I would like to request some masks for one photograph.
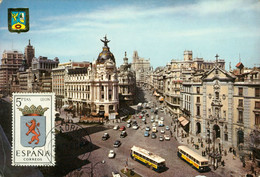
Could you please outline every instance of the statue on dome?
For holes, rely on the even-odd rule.
[[[107,40],[106,34],[104,38],[106,40],[99,39],[105,44],[103,45],[107,47],[107,43],[111,42],[109,41],[111,40]]]

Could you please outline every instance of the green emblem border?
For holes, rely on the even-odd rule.
[[[29,8],[8,8],[8,30],[11,32],[15,32],[19,33],[21,32],[25,32],[29,31]],[[26,25],[25,29],[17,30],[12,29],[11,18],[12,20],[12,14],[11,16],[12,11],[25,11],[26,14],[25,27]]]

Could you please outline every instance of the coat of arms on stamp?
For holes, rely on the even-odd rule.
[[[13,132],[12,155],[12,165],[23,166],[55,166],[55,153],[54,149],[55,145],[55,139],[54,106],[55,98],[53,93],[13,93]]]
[[[8,11],[8,28],[10,32],[16,32],[20,33],[21,32],[25,32],[29,31],[29,9],[27,8],[9,8]]]

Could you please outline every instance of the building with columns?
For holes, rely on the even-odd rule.
[[[114,56],[110,51],[108,44],[110,42],[105,36],[103,41],[101,40],[104,44],[102,52],[98,56],[97,60],[96,60],[87,67],[80,68],[76,68],[68,69],[68,74],[66,74],[64,79],[65,89],[65,99],[64,97],[65,104],[68,104],[77,114],[84,115],[98,115],[107,117],[110,115],[117,115],[118,105],[119,107],[118,84],[118,80],[116,64]]]

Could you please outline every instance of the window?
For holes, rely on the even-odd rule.
[[[239,87],[241,88],[237,88],[240,90],[238,90],[238,94],[239,96],[243,96],[243,88]]]
[[[255,125],[260,125],[260,114],[258,113],[259,114],[255,114]]]
[[[239,99],[238,107],[239,105],[239,107],[243,107],[243,99]]]
[[[197,97],[197,103],[200,103],[200,97]]]
[[[197,106],[197,116],[200,116],[200,106]]]
[[[113,98],[112,97],[111,93],[110,95],[109,93],[109,99]]]
[[[239,115],[238,120],[239,123],[243,123],[243,111],[239,111]]]
[[[224,137],[225,141],[228,141],[228,134],[226,133],[225,132]]]
[[[199,95],[200,92],[200,87],[197,87],[196,90]]]
[[[101,86],[101,91],[104,91],[104,86]]]
[[[219,99],[219,92],[215,92],[216,99]]]
[[[255,88],[255,97],[258,97],[256,98],[260,97],[260,88]]]
[[[255,104],[255,109],[260,109],[260,101],[256,101]]]
[[[104,94],[103,95],[102,93],[101,98],[104,99]]]

